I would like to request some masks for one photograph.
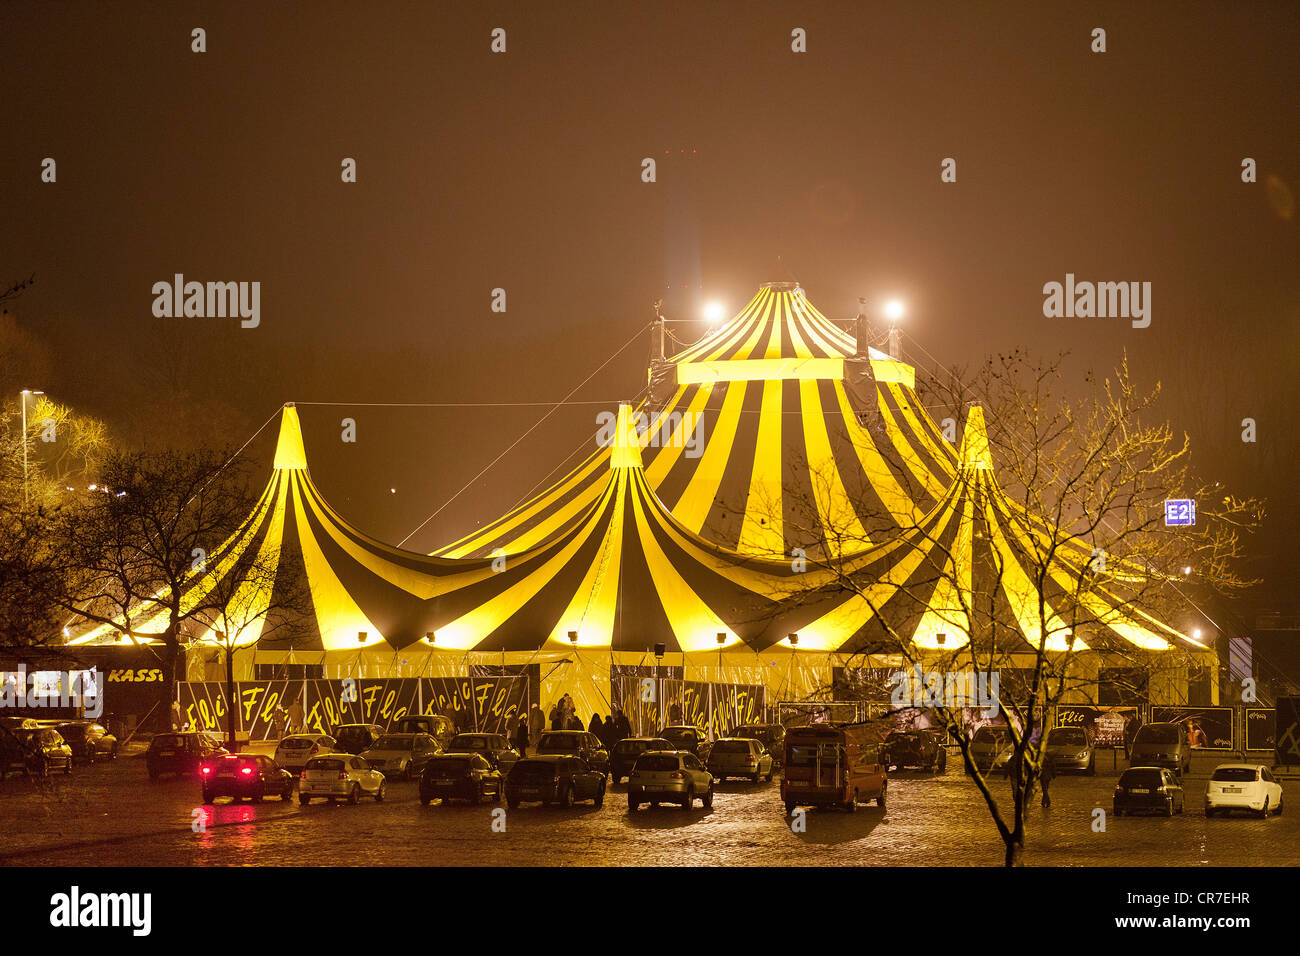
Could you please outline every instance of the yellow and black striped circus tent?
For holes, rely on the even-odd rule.
[[[670,357],[662,357],[665,325],[657,323],[659,359],[652,361],[646,395],[634,410],[648,484],[683,527],[719,544],[749,554],[787,558],[796,547],[810,554],[837,554],[888,539],[898,527],[908,527],[945,494],[956,470],[956,453],[916,398],[914,368],[867,345],[863,319],[856,340],[820,312],[794,283],[766,284],[731,321]],[[496,520],[434,553],[447,558],[521,552],[566,534],[603,493],[611,450],[608,430],[594,451],[556,483]]]
[[[1002,492],[996,479],[981,406],[970,406],[964,426],[958,472],[946,494],[915,527],[849,562],[831,563],[830,587],[803,588],[797,605],[772,622],[767,635],[757,641],[762,649],[795,632],[801,649],[868,655],[873,648],[910,646],[918,656],[935,656],[962,649],[973,640],[979,645],[994,642],[1008,654],[1033,651],[1162,652],[1177,648],[1193,653],[1210,651],[1203,644],[1151,616],[1133,600],[1133,587],[1147,580],[1145,573],[1113,559],[1103,571],[1093,562],[1095,551],[1080,539],[1062,536]],[[851,589],[839,584],[850,577],[855,583]]]

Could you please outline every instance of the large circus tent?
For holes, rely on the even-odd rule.
[[[916,397],[913,367],[850,336],[815,309],[798,287],[765,286],[734,319],[695,344],[651,363],[645,396],[618,408],[612,432],[581,464],[544,492],[466,538],[429,555],[392,547],[362,532],[329,505],[311,479],[296,406],[283,408],[273,471],[254,514],[187,584],[195,601],[252,550],[272,556],[278,568],[264,598],[274,606],[274,589],[300,582],[310,595],[310,608],[289,626],[266,630],[257,615],[233,638],[237,679],[284,682],[276,693],[292,697],[298,681],[391,683],[410,708],[431,709],[419,681],[519,678],[538,704],[571,694],[581,713],[608,713],[613,704],[629,705],[638,683],[652,677],[685,707],[686,718],[717,725],[771,715],[773,703],[829,696],[843,668],[898,668],[904,658],[884,649],[892,639],[935,659],[981,635],[959,613],[976,593],[992,593],[1006,610],[1018,648],[1093,650],[1098,661],[1116,647],[1157,656],[1174,649],[1213,655],[1177,630],[1125,604],[1120,577],[1070,597],[1090,550],[1082,541],[1063,542],[1040,590],[1030,561],[1046,528],[997,489],[979,407],[968,409],[960,449],[948,443]],[[188,678],[197,689],[220,679],[225,655],[213,624],[186,633]],[[72,643],[84,646],[112,640],[106,628],[73,627]],[[1069,604],[1072,619],[1084,610],[1090,627],[1077,635],[1053,608]],[[840,585],[846,575],[870,585],[855,592]],[[980,577],[991,559],[1000,568],[996,580]],[[137,630],[162,632],[166,622],[158,619]],[[1049,627],[1033,612],[1042,601]]]

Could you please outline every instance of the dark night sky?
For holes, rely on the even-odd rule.
[[[445,4],[9,3],[0,8],[1,282],[36,273],[37,283],[12,311],[48,349],[49,365],[0,369],[5,392],[30,384],[106,419],[132,442],[243,441],[285,401],[527,402],[559,399],[643,326],[661,294],[675,315],[692,315],[700,293],[739,309],[762,281],[795,276],[828,316],[850,318],[859,295],[907,299],[907,334],[945,364],[976,363],[991,351],[1071,352],[1070,371],[1112,368],[1126,348],[1140,378],[1164,383],[1168,418],[1195,439],[1200,464],[1242,492],[1270,496],[1270,590],[1297,594],[1292,543],[1300,533],[1288,496],[1296,469],[1295,360],[1300,351],[1300,276],[1294,196],[1300,189],[1300,8],[1294,4]],[[333,504],[370,533],[400,540],[536,420],[542,409],[303,408],[312,475]],[[429,550],[510,506],[595,430],[595,405],[563,409],[409,543]],[[1119,319],[1044,319],[1041,286],[1069,272],[1082,279],[1152,281],[1153,324],[1142,331]],[[262,326],[244,331],[234,319],[154,319],[151,286],[179,271],[191,279],[261,281]],[[612,403],[642,386],[649,337],[642,337],[575,397]],[[656,185],[639,181],[642,157],[662,159]],[[360,442],[340,443],[338,420],[356,417]],[[1259,444],[1240,442],[1241,418],[1258,419]],[[340,183],[342,157],[358,159],[359,183]],[[58,184],[38,181],[43,157],[58,160]],[[1239,181],[1244,156],[1258,160],[1259,184]],[[955,156],[959,182],[941,184],[939,162]],[[508,53],[489,53],[489,32],[508,30]],[[190,53],[192,27],[207,29],[208,53]],[[1090,53],[1090,30],[1105,27],[1109,52]],[[507,289],[508,313],[488,311],[493,287]],[[790,53],[790,30],[807,29],[808,53]],[[703,285],[689,299],[671,294],[687,282]],[[253,448],[268,456],[273,428]]]

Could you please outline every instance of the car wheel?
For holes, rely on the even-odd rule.
[[[354,783],[352,786],[347,798],[349,804],[354,805],[358,803],[360,794],[360,789],[358,784]]]
[[[566,809],[571,808],[574,803],[574,793],[572,787],[568,786],[564,786],[560,792],[559,801],[561,808]]]
[[[1090,760],[1085,773],[1090,776],[1095,776],[1096,771],[1095,766],[1095,754],[1090,756]]]
[[[1168,797],[1166,803],[1165,812],[1165,816],[1170,817],[1174,816],[1174,808],[1173,797]]]
[[[307,794],[300,793],[298,799],[300,805],[305,806],[309,804],[311,799]]]
[[[293,791],[293,784],[291,783],[281,791],[280,797],[282,802],[287,802],[291,799]]]
[[[1281,799],[1279,799],[1279,802],[1274,812],[1275,814],[1280,816],[1283,811],[1283,803]]]
[[[109,754],[110,761],[116,760],[118,755],[118,749],[116,745],[114,745]]]
[[[640,801],[636,798],[634,794],[630,793],[628,795],[628,807],[629,813],[635,813],[639,811],[640,805]]]
[[[205,790],[202,795],[202,802],[206,805],[210,805],[214,803],[214,797],[210,792]]]
[[[492,796],[492,803],[500,803],[502,796],[502,785],[498,782],[497,786]]]
[[[854,790],[849,800],[843,805],[843,809],[851,813],[856,812],[858,801],[858,792]]]
[[[70,756],[66,761],[64,767],[64,773],[68,775],[72,774],[72,760]]]
[[[602,779],[596,794],[593,799],[593,806],[598,808],[602,806],[604,800],[606,788],[606,782]]]
[[[1262,819],[1267,817],[1269,812],[1269,800],[1267,796],[1260,811],[1258,811],[1258,816]]]
[[[792,816],[795,808],[795,804],[791,802],[785,802],[785,813],[787,817]]]
[[[516,809],[520,805],[520,801],[517,797],[513,797],[507,796],[507,806],[511,809]]]
[[[703,808],[708,809],[712,809],[714,792],[712,787],[712,785],[700,801]]]
[[[380,804],[384,801],[386,794],[386,782],[381,782],[379,787],[375,795],[375,801]]]
[[[775,771],[774,768],[770,769],[765,778],[765,782],[771,783],[773,779]]]
[[[693,786],[688,786],[686,793],[681,805],[683,809],[690,810],[692,807],[695,797],[695,791]]]
[[[428,794],[421,793],[419,798],[421,805],[427,807],[431,802],[431,798]]]
[[[660,805],[660,801],[656,799],[654,800],[650,800],[649,804],[652,809],[658,809]]]
[[[882,809],[886,809],[887,786],[888,782],[887,779],[882,782],[880,792],[876,800],[877,806]]]
[[[610,781],[612,785],[617,785],[620,781],[620,776],[613,774],[611,770]]]

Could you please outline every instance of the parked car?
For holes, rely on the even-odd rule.
[[[674,746],[668,740],[658,737],[625,738],[615,743],[610,754],[610,772],[612,781],[615,785],[624,777],[629,775],[639,755],[649,750],[675,750]]]
[[[35,719],[31,718],[12,716],[0,717],[0,729],[15,731],[16,730],[38,729],[40,725]]]
[[[494,769],[499,770],[506,775],[519,757],[519,753],[509,744],[504,735],[493,733],[462,733],[454,736],[444,748],[445,753],[477,753],[482,755]]]
[[[493,802],[499,802],[504,788],[504,776],[501,771],[493,767],[485,756],[479,753],[466,753],[441,754],[430,759],[426,764],[420,780],[419,791],[420,802],[426,806],[434,799],[442,798],[444,804],[453,799],[464,799],[478,805],[489,794]]]
[[[928,730],[908,730],[890,732],[882,745],[880,761],[889,769],[913,767],[941,774],[946,771],[947,751],[945,745],[946,735]]]
[[[882,810],[886,806],[888,775],[880,757],[881,743],[877,729],[870,725],[840,726],[829,724],[814,724],[809,726],[789,729],[786,738],[785,766],[781,783],[781,797],[789,816],[796,806],[835,806],[851,812],[856,811],[858,803],[874,799]]]
[[[293,772],[300,772],[311,757],[321,753],[329,753],[335,751],[335,740],[331,735],[320,733],[301,733],[287,736],[281,739],[275,751],[274,760],[282,767]]]
[[[154,737],[146,753],[146,762],[149,778],[156,781],[163,773],[173,773],[179,775],[196,775],[203,762],[211,758],[228,752],[220,743],[205,733],[190,731],[158,734]]]
[[[73,753],[57,730],[51,727],[44,727],[34,730],[20,730],[13,733],[25,753],[24,768],[28,773],[44,776],[54,769],[60,769],[66,774],[72,773]]]
[[[647,751],[638,757],[628,780],[628,800],[629,812],[637,812],[644,802],[656,807],[662,802],[679,803],[683,809],[691,809],[694,799],[699,798],[703,807],[712,808],[715,778],[694,754],[687,751],[670,751]]]
[[[771,724],[744,724],[730,730],[726,736],[733,738],[748,738],[760,740],[766,749],[771,753],[776,763],[776,769],[781,769],[784,750],[784,741],[786,734],[786,729],[783,724],[773,723]]]
[[[670,741],[675,750],[686,751],[699,756],[701,747],[705,742],[706,738],[704,732],[692,725],[672,725],[661,729],[659,736]]]
[[[1254,811],[1261,818],[1266,817],[1270,811],[1281,815],[1283,808],[1283,790],[1268,767],[1263,765],[1239,763],[1228,763],[1216,767],[1207,786],[1205,810],[1207,818],[1219,813],[1227,817],[1234,808]]]
[[[1181,775],[1190,770],[1191,752],[1186,725],[1179,723],[1152,723],[1144,725],[1138,729],[1130,749],[1130,766],[1166,766]]]
[[[423,733],[433,737],[445,752],[448,748],[448,744],[457,733],[452,719],[442,714],[405,715],[397,721],[393,728],[393,733]]]
[[[539,740],[536,752],[537,756],[569,754],[579,756],[589,765],[590,769],[606,774],[609,766],[609,754],[603,744],[594,733],[582,730],[544,732]]]
[[[14,731],[0,723],[0,780],[4,780],[11,770],[18,770],[27,773],[27,751]]]
[[[597,808],[603,804],[606,787],[606,772],[590,766],[583,758],[568,754],[550,754],[519,759],[506,777],[505,790],[508,807],[513,809],[523,802],[540,802],[545,805],[556,803],[563,807],[571,807],[575,801],[590,799]]]
[[[292,797],[295,781],[294,775],[281,767],[269,756],[252,754],[226,754],[205,761],[200,768],[203,804],[211,804],[218,796],[228,796],[239,802],[246,798],[259,804],[265,796],[279,796],[282,802]]]
[[[364,757],[373,769],[381,771],[389,778],[411,780],[418,779],[429,759],[440,752],[437,742],[430,735],[422,733],[383,734],[368,748],[362,751],[360,756]]]
[[[386,784],[384,774],[371,768],[364,758],[344,752],[314,756],[308,760],[299,778],[299,803],[306,806],[313,798],[322,797],[332,802],[341,797],[346,798],[350,804],[356,804],[362,795],[372,796],[376,802],[382,802],[386,795]]]
[[[1185,793],[1176,775],[1170,769],[1155,767],[1135,767],[1123,772],[1114,790],[1113,811],[1116,816],[1143,811],[1159,811],[1168,816],[1183,812],[1185,804]]]
[[[705,765],[716,782],[724,782],[727,777],[746,777],[755,784],[762,778],[769,782],[773,779],[775,763],[772,755],[759,740],[751,738],[725,738],[714,742]]]
[[[116,759],[119,741],[102,725],[92,721],[83,721],[62,723],[56,728],[72,751],[74,759],[92,763],[99,759]]]
[[[1095,775],[1095,754],[1092,742],[1084,727],[1057,727],[1049,730],[1044,742],[1043,753],[1044,758],[1051,761],[1055,772],[1077,771],[1089,775]]]
[[[970,743],[970,758],[982,775],[991,772],[1007,773],[1010,761],[1014,753],[1014,744],[1009,727],[986,725],[977,729]]]
[[[332,735],[335,740],[334,751],[340,753],[359,754],[366,749],[372,746],[377,739],[385,734],[385,730],[378,724],[352,723],[340,725],[334,729]]]

